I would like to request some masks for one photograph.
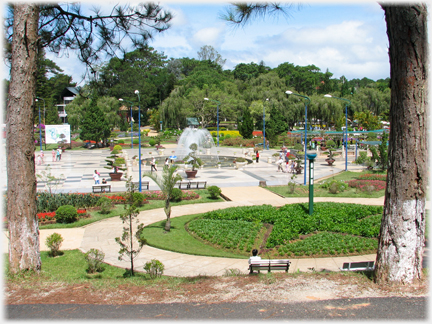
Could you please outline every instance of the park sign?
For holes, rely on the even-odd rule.
[[[66,124],[62,125],[45,125],[45,144],[49,144],[68,143],[70,143],[70,126],[69,124]]]

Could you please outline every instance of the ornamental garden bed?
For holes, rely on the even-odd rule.
[[[315,203],[313,216],[308,214],[308,203],[287,205],[279,208],[268,205],[230,208],[208,212],[203,214],[178,217],[172,219],[172,225],[180,230],[161,235],[164,231],[164,220],[145,228],[143,234],[151,246],[183,253],[192,254],[217,256],[244,257],[250,256],[252,249],[257,248],[261,256],[267,258],[292,258],[345,256],[372,253],[376,252],[383,209],[383,206],[370,206],[354,204],[332,203]],[[188,220],[182,223],[183,218]]]

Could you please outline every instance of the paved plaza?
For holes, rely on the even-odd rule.
[[[283,198],[259,186],[260,181],[265,181],[267,185],[286,185],[291,178],[291,174],[277,172],[277,165],[267,161],[276,150],[265,150],[261,155],[259,163],[247,165],[243,170],[238,170],[233,167],[199,169],[197,179],[207,181],[207,186],[214,185],[219,186],[227,200],[223,202],[178,206],[172,207],[172,217],[180,216],[237,206],[247,206],[267,204],[275,206],[282,206],[290,203],[307,202],[309,198]],[[94,182],[92,176],[95,169],[101,173],[101,178],[105,178],[112,187],[112,191],[125,191],[125,181],[115,182],[109,181],[108,169],[104,169],[105,159],[110,153],[108,149],[66,151],[59,162],[52,162],[49,152],[46,153],[44,164],[36,167],[37,174],[50,165],[52,175],[63,178],[55,192],[91,192]],[[105,254],[105,261],[109,264],[125,268],[129,266],[129,262],[117,260],[119,247],[114,238],[122,235],[122,225],[119,217],[114,217],[79,228],[44,230],[40,230],[41,250],[47,250],[45,243],[46,237],[55,232],[60,233],[64,239],[62,250],[79,249],[84,252],[92,248],[101,249]],[[213,257],[197,256],[161,250],[146,245],[135,260],[136,270],[141,271],[146,262],[156,258],[165,265],[164,275],[174,276],[223,275],[227,269],[237,269],[244,273],[248,272],[248,260]],[[326,258],[311,258],[291,259],[290,273],[300,271],[305,272],[326,270],[331,271],[338,271],[344,262],[359,261],[375,261],[375,254],[358,256]],[[323,179],[344,170],[346,161],[340,156],[333,167],[328,166],[323,157],[319,157],[315,164],[315,179]],[[166,218],[163,208],[140,212],[139,221],[148,225]],[[382,205],[385,199],[322,198],[316,197],[314,201],[332,201],[378,205]],[[130,165],[128,171],[132,176],[134,181],[138,181],[139,165]],[[221,155],[233,155],[234,149],[220,148]],[[124,150],[130,158],[138,153],[138,148]],[[349,163],[347,169],[360,171],[362,167]],[[149,157],[148,152],[156,153],[154,149],[142,149],[143,157]],[[157,185],[149,178],[150,190],[158,190]],[[294,181],[303,185],[304,177],[301,173]],[[4,253],[7,253],[7,232],[4,232]],[[38,183],[38,190],[46,190],[45,183]],[[141,172],[150,171],[150,166],[144,165]],[[166,151],[170,152],[175,149],[167,147]],[[163,172],[161,166],[157,173]]]
[[[105,160],[110,154],[109,149],[81,150],[67,150],[62,154],[61,161],[52,162],[51,153],[46,151],[44,164],[36,166],[36,172],[40,173],[50,167],[52,175],[62,179],[56,189],[57,192],[91,192],[94,182],[92,176],[95,169],[100,172],[101,178],[105,178],[111,186],[113,191],[126,191],[126,181],[116,182],[111,182],[109,176],[110,170],[104,168],[106,164]],[[204,168],[199,170],[196,179],[206,181],[208,186],[215,185],[221,188],[226,187],[243,187],[258,186],[261,181],[266,181],[266,185],[286,185],[291,179],[292,173],[277,172],[277,164],[268,162],[268,158],[278,151],[274,150],[264,150],[260,155],[259,163],[255,163],[245,166],[243,170],[237,170],[232,166],[219,169],[215,168]],[[324,160],[325,156],[317,158],[315,165],[315,179],[331,176],[345,169],[345,161],[343,157],[337,157],[334,165],[330,167]],[[220,147],[220,155],[235,156],[244,156],[241,149]],[[139,167],[137,163],[129,166],[127,171],[134,181],[139,181]],[[160,157],[155,149],[146,148],[141,150],[143,161],[154,155]],[[352,163],[354,156],[349,156],[348,170],[360,171],[363,167]],[[123,150],[129,158],[139,154],[136,144],[133,149],[125,148]],[[175,149],[176,145],[165,145],[164,157],[168,157]],[[146,177],[145,181],[150,181],[150,190],[159,190],[158,186],[150,179]],[[304,184],[304,173],[293,179],[299,184]],[[38,181],[38,190],[46,190],[44,181]],[[142,165],[141,172],[150,171],[150,164]],[[162,165],[159,164],[158,173],[162,174]],[[185,177],[184,171],[179,170],[180,174]]]

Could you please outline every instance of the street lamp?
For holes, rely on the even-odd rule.
[[[204,98],[204,100],[216,102],[217,104],[217,145],[219,148],[219,107],[220,103],[219,101],[206,98]]]
[[[288,91],[284,92],[289,95],[291,95],[292,94],[306,99],[305,106],[305,131],[304,150],[304,185],[306,185],[306,167],[307,163],[306,159],[307,147],[307,104],[310,103],[310,99],[309,97],[294,93],[293,92],[288,90]]]
[[[139,143],[139,182],[139,192],[142,192],[142,188],[141,169],[141,163],[142,165],[141,158],[141,140],[140,121],[140,100],[139,91],[137,90],[135,90],[135,94],[139,95],[138,96],[139,103],[138,110],[138,121]]]
[[[131,104],[130,109],[131,126],[131,148],[133,148],[133,123],[132,112],[132,108],[133,102],[125,100],[121,98],[117,99],[120,101],[125,101]]]
[[[40,109],[40,105],[39,107],[39,125],[40,133],[39,131],[40,135],[40,150],[42,150],[42,143],[41,126],[41,120]],[[45,100],[42,98],[36,97],[35,101],[38,102],[39,99],[44,101],[44,126],[45,124]],[[45,148],[46,150],[46,147]]]
[[[266,142],[265,137],[265,103],[263,103],[263,150],[265,149],[266,145],[265,140]],[[269,101],[269,98],[267,98],[266,101]]]
[[[351,105],[351,101],[347,99],[336,97],[329,94],[327,94],[323,96],[329,98],[333,98],[345,101],[347,102],[345,105],[345,114],[346,124],[344,144],[345,148],[345,171],[347,171],[348,157],[347,144],[348,138],[347,115],[347,109],[348,105]]]

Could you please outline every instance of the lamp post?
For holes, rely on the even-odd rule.
[[[346,124],[345,133],[344,137],[345,137],[344,141],[345,151],[345,171],[349,170],[347,168],[348,159],[347,150],[348,131],[347,122],[347,109],[348,105],[351,105],[351,101],[347,99],[336,97],[329,94],[327,94],[323,96],[329,98],[333,98],[345,101],[347,102],[345,105],[345,114]]]
[[[265,149],[266,145],[265,140],[266,142],[265,135],[265,101],[263,104],[263,150]],[[269,101],[269,98],[267,98],[266,101]]]
[[[119,101],[125,101],[131,104],[130,109],[131,126],[131,148],[133,148],[133,123],[132,112],[132,108],[133,102],[125,100],[121,98],[119,98]]]
[[[219,108],[220,102],[216,100],[213,100],[208,98],[204,98],[204,100],[216,102],[217,104],[217,145],[219,148]]]
[[[138,121],[139,143],[139,155],[138,153],[139,159],[139,192],[142,192],[142,188],[141,169],[141,163],[142,165],[141,158],[141,140],[140,121],[140,100],[139,91],[137,90],[135,90],[135,94],[139,95],[138,96],[139,103],[138,110]]]
[[[288,90],[288,91],[284,92],[289,95],[291,95],[292,94],[303,98],[306,99],[305,106],[305,131],[304,150],[304,185],[306,185],[306,169],[307,161],[306,157],[307,149],[307,104],[310,103],[310,99],[309,97],[294,93],[293,92]]]
[[[313,213],[313,201],[314,193],[313,189],[314,181],[314,159],[316,158],[317,154],[315,153],[311,153],[306,155],[309,160],[309,215],[312,215]],[[306,165],[305,167],[305,172],[306,170]]]
[[[40,105],[39,107],[39,125],[40,133],[39,131],[40,135],[40,150],[42,150],[42,143],[41,126],[41,120],[40,109]],[[44,101],[44,126],[45,124],[45,100],[42,98],[36,97],[35,101],[38,102],[39,99]],[[46,150],[46,147],[45,148]]]

